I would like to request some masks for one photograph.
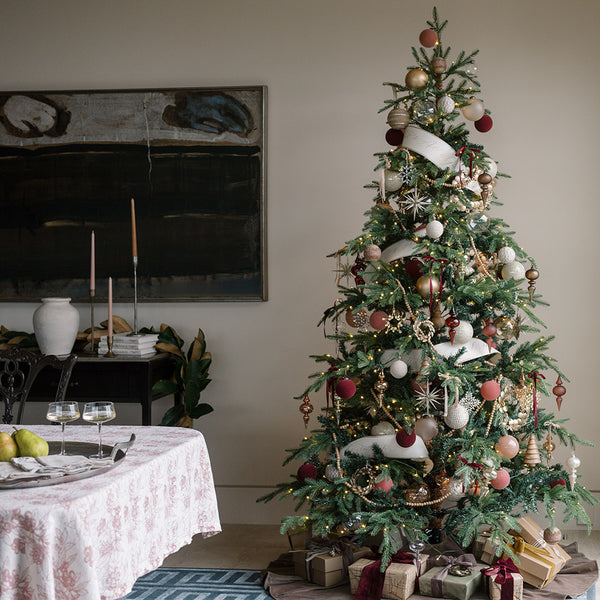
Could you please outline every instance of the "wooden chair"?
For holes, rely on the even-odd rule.
[[[19,405],[16,424],[21,424],[23,416],[24,407],[34,381],[41,370],[48,366],[52,367],[61,371],[61,375],[58,384],[55,401],[64,401],[68,384],[74,364],[78,357],[72,354],[63,359],[50,355],[44,355],[25,349],[15,347],[5,350],[0,350],[0,401],[4,401],[5,409],[2,419],[3,423],[13,423],[13,407],[18,401]]]

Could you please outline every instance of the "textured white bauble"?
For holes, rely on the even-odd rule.
[[[415,433],[419,436],[426,442],[431,440],[438,434],[439,430],[437,422],[434,417],[428,416],[423,416],[418,419],[415,423],[414,429]]]
[[[479,100],[474,98],[470,98],[467,105],[461,108],[464,118],[471,121],[476,121],[482,118],[485,112],[483,103]]]
[[[371,429],[371,436],[390,435],[395,434],[395,430],[394,426],[390,423],[386,421],[375,424]]]
[[[573,454],[566,460],[566,464],[569,469],[574,470],[578,469],[581,465],[581,460],[574,454]]]
[[[506,246],[499,249],[497,253],[498,259],[500,263],[506,264],[515,261],[516,254],[513,248],[509,246]]]
[[[473,337],[473,328],[470,322],[466,321],[460,321],[459,325],[455,329],[454,337],[453,342],[455,345],[458,344],[460,345],[468,343]]]
[[[440,221],[434,220],[428,223],[426,227],[426,233],[428,237],[434,240],[440,238],[444,231],[444,226]]]
[[[504,265],[502,269],[502,277],[504,280],[513,279],[517,280],[526,278],[525,277],[526,268],[520,263],[515,261],[514,262],[510,262]]]
[[[328,480],[333,481],[339,478],[340,474],[337,468],[334,464],[329,464],[325,469],[325,476]]]
[[[390,373],[394,378],[399,379],[405,377],[408,371],[408,365],[402,360],[398,359],[391,363],[390,368]]]
[[[460,404],[454,404],[448,407],[448,412],[444,419],[445,423],[449,427],[453,429],[459,429],[463,427],[468,423],[469,419],[469,412],[467,408]]]
[[[444,114],[449,114],[453,112],[455,108],[455,102],[451,97],[446,95],[441,97],[437,100],[437,106],[440,111]]]
[[[385,190],[389,192],[393,192],[398,190],[402,187],[403,183],[402,178],[399,172],[386,169],[385,172]]]

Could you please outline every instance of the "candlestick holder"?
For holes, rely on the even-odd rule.
[[[95,342],[94,319],[94,306],[95,290],[91,288],[89,293],[90,297],[90,301],[91,321],[91,353],[94,354],[96,353],[95,346]]]
[[[134,322],[133,331],[127,335],[130,337],[139,337],[143,335],[139,333],[138,326],[138,312],[137,281],[137,275],[138,257],[133,255],[133,264],[134,304]]]
[[[108,350],[104,355],[104,357],[111,358],[115,357],[116,356],[113,352],[113,335],[109,335],[111,336],[107,336],[107,344]]]

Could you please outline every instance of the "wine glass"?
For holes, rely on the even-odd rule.
[[[104,401],[102,402],[89,402],[84,405],[83,419],[89,422],[97,423],[98,425],[99,444],[98,449],[98,454],[90,456],[90,458],[105,458],[108,454],[103,453],[102,444],[102,432],[101,434],[102,423],[109,421],[115,418],[116,414],[113,402]]]
[[[71,422],[77,420],[80,416],[80,412],[78,403],[74,401],[65,401],[61,402],[52,402],[48,404],[48,407],[46,417],[49,421],[61,423],[62,429],[62,438],[60,455],[66,455],[65,446],[65,426],[67,422]]]

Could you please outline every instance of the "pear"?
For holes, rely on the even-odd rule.
[[[48,443],[40,437],[26,429],[17,430],[15,427],[15,433],[13,433],[13,437],[17,444],[20,455],[21,456],[35,457],[48,455],[49,451]]]
[[[11,435],[5,432],[0,432],[0,462],[8,462],[19,455],[18,447],[15,441],[11,436]]]

